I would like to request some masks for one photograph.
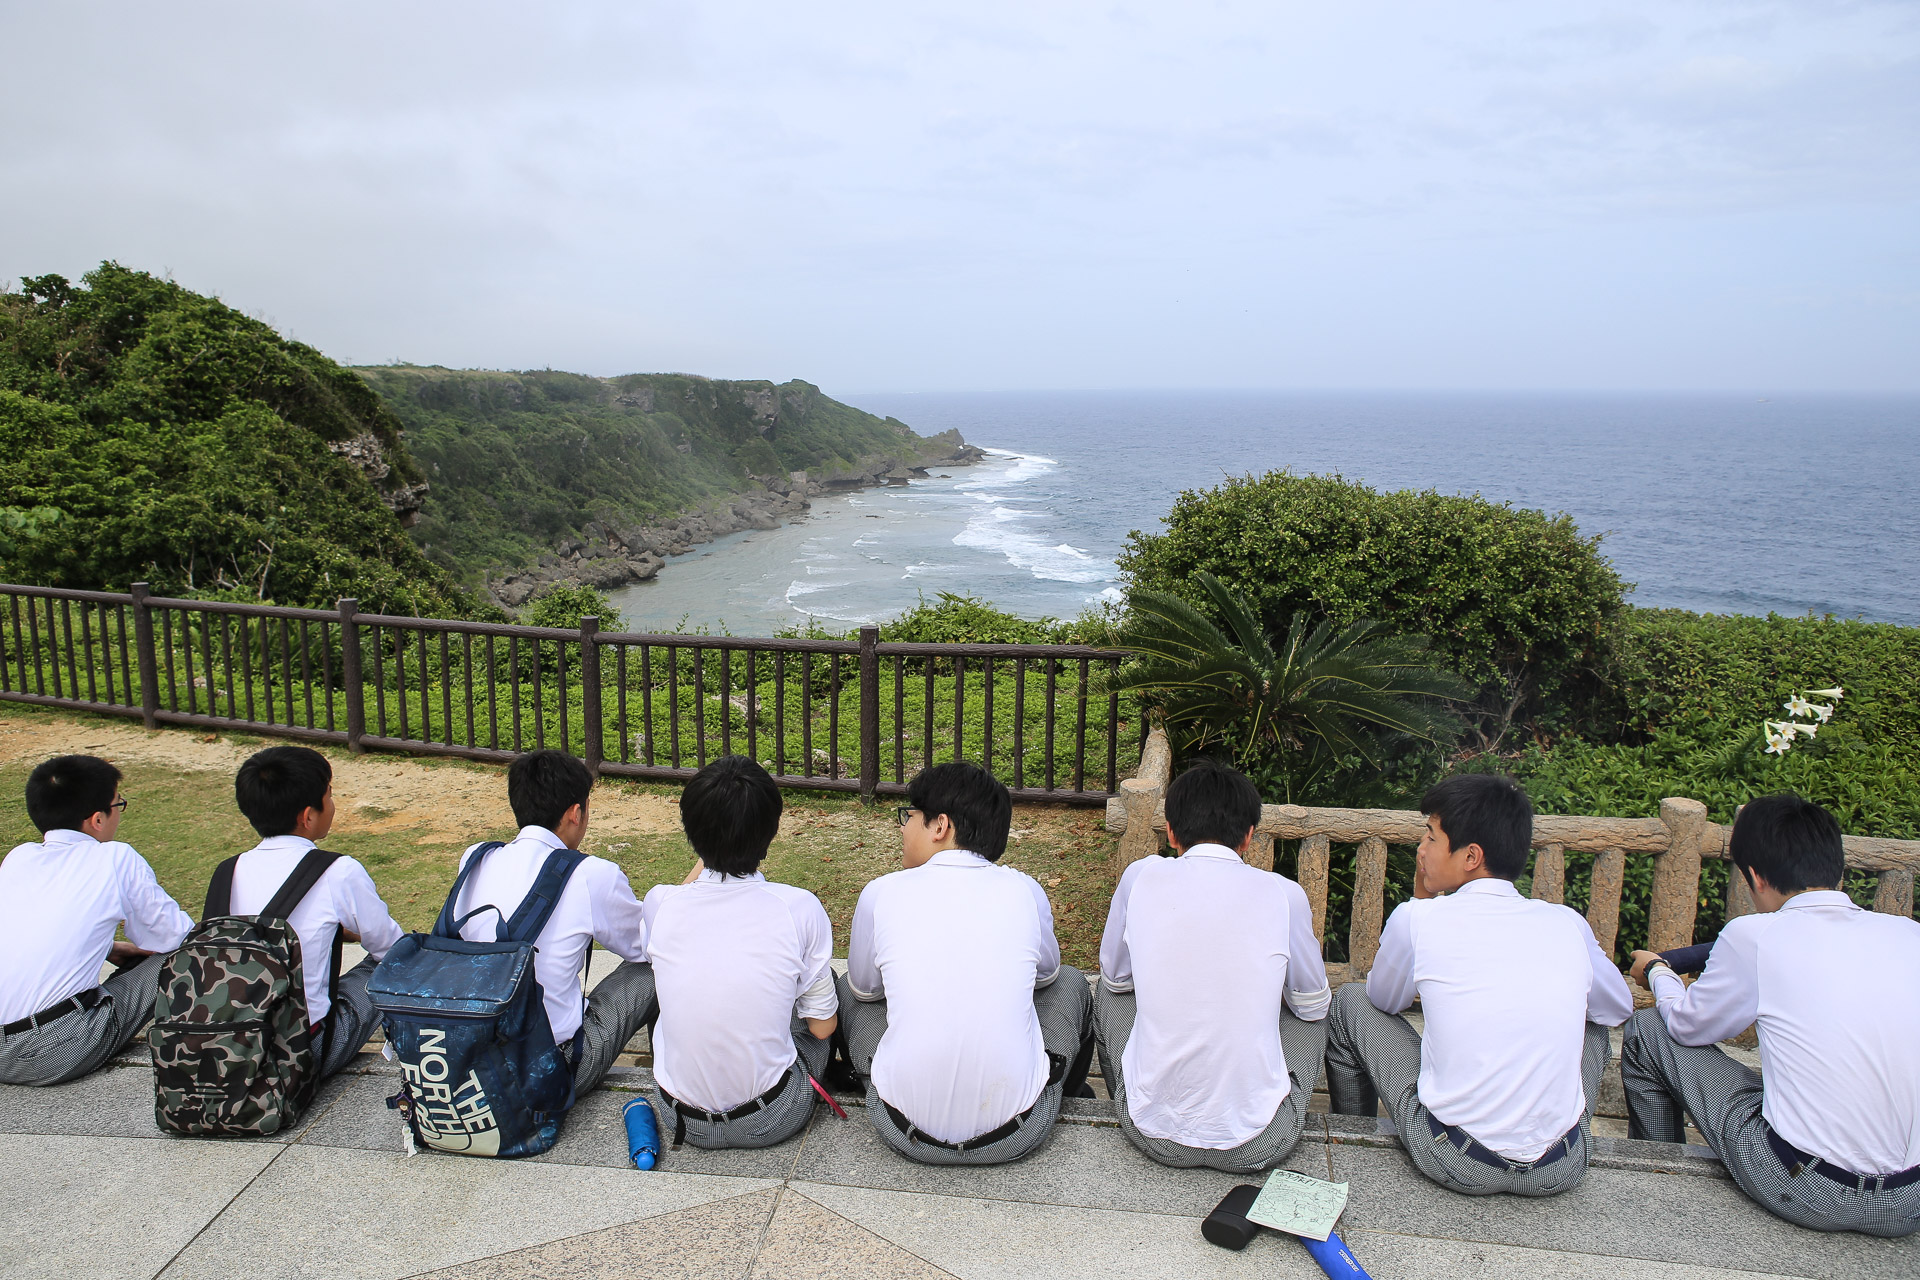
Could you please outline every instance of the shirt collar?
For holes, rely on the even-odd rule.
[[[514,841],[527,841],[539,844],[554,850],[566,848],[565,843],[549,829],[536,824],[521,827]]]
[[[287,834],[264,838],[256,847],[256,851],[293,852],[304,853],[317,847],[313,841],[296,835]]]
[[[718,883],[765,882],[764,874],[758,870],[745,876],[724,874],[710,868],[704,868],[695,883]]]
[[[1455,894],[1474,893],[1510,897],[1519,897],[1517,889],[1512,881],[1492,876],[1488,876],[1469,881],[1456,890]]]
[[[967,868],[975,868],[993,865],[981,855],[967,850],[954,849],[938,851],[922,866],[949,866]]]
[[[1181,856],[1207,858],[1223,860],[1242,861],[1239,855],[1230,848],[1222,844],[1209,842],[1189,846]]]
[[[1798,893],[1782,904],[1780,910],[1786,910],[1806,908],[1837,907],[1861,910],[1844,891],[1834,890],[1812,890]]]
[[[91,845],[101,843],[87,833],[73,829],[56,829],[44,833],[43,845]]]

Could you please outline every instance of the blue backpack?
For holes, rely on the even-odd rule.
[[[403,1112],[412,1141],[444,1152],[514,1158],[544,1152],[556,1142],[563,1117],[574,1103],[573,1057],[554,1042],[534,964],[536,939],[547,923],[570,876],[586,856],[571,848],[553,851],[514,916],[498,923],[494,942],[467,941],[460,936],[462,925],[486,910],[505,916],[497,906],[484,905],[454,920],[455,904],[469,876],[501,842],[479,845],[457,877],[432,932],[408,934],[393,946],[373,975],[368,988],[405,1079],[389,1106]]]

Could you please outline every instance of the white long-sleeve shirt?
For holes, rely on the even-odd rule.
[[[542,986],[549,1025],[555,1042],[564,1049],[582,1025],[585,1004],[580,980],[588,952],[595,941],[624,960],[645,960],[645,928],[641,907],[622,868],[606,859],[588,855],[573,873],[536,941],[535,974]],[[498,926],[514,915],[553,851],[567,847],[551,830],[535,825],[523,827],[514,840],[489,853],[465,885],[456,904],[456,918],[490,904],[502,913],[484,912],[468,921],[460,933],[466,940],[494,941]],[[477,843],[462,855],[463,868]]]
[[[289,915],[289,923],[299,937],[308,1019],[318,1024],[331,1009],[332,944],[336,927],[357,936],[369,955],[381,960],[402,934],[367,871],[356,859],[344,856],[337,858]],[[293,835],[269,837],[237,859],[231,888],[230,911],[237,915],[255,915],[265,908],[315,843]]]
[[[969,851],[938,852],[924,865],[877,878],[863,889],[852,921],[847,976],[857,998],[888,1000],[888,1027],[873,1058],[872,1081],[882,1099],[899,1109],[918,1129],[943,1142],[963,1142],[998,1127],[1033,1106],[1046,1084],[1048,1065],[1032,992],[1057,978],[1060,960],[1050,904],[1038,883],[1018,870],[997,865]]]
[[[1920,922],[1859,909],[1843,891],[1812,891],[1795,894],[1776,912],[1738,917],[1722,927],[1701,977],[1688,987],[1669,970],[1655,969],[1652,981],[1657,1006],[1676,1042],[1689,1045],[1711,1044],[1756,1024],[1764,1076],[1763,1115],[1779,1136],[1794,1147],[1858,1174],[1889,1174],[1920,1165]]]
[[[1585,1109],[1581,1067],[1586,1022],[1617,1026],[1632,1013],[1632,999],[1623,976],[1600,950],[1586,919],[1563,905],[1522,898],[1510,881],[1482,877],[1443,897],[1404,902],[1389,917],[1366,987],[1370,1002],[1387,1013],[1403,1012],[1418,994],[1425,1015],[1418,1097],[1440,1122],[1462,1128],[1483,1145],[1517,1162],[1531,1162],[1581,1120]]]
[[[1248,866],[1225,845],[1199,843],[1177,858],[1144,857],[1128,866],[1114,895],[1101,946],[1102,980],[1112,991],[1136,993],[1137,1016],[1121,1062],[1130,1116],[1143,1134],[1203,1149],[1228,1150],[1250,1141],[1268,1126],[1292,1087],[1278,1032],[1283,1001],[1308,1022],[1325,1018],[1332,999],[1308,900],[1296,881]]]
[[[765,1093],[781,1080],[798,1056],[791,1028],[794,1016],[823,1020],[837,1011],[831,967],[833,929],[818,897],[803,889],[766,880],[762,873],[729,877],[707,868],[691,884],[655,886],[644,898],[647,957],[653,968],[661,1012],[652,1038],[655,1079],[674,1099],[705,1110],[723,1113]]]
[[[46,833],[42,841],[17,845],[0,865],[0,1024],[31,1016],[62,1000],[99,985],[101,968],[112,947],[116,928],[124,923],[129,941],[136,947],[157,952],[175,949],[192,928],[192,921],[160,886],[149,864],[129,845],[120,841],[101,842],[78,830],[57,829]]]

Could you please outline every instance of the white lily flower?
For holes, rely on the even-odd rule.
[[[1811,708],[1811,713],[1820,723],[1824,724],[1828,722],[1835,709],[1831,704],[1814,704]]]
[[[1789,726],[1792,733],[1809,738],[1813,738],[1817,735],[1818,724],[1793,723]]]
[[[1784,755],[1791,749],[1792,740],[1791,735],[1769,733],[1766,740],[1768,745],[1765,750],[1767,754]]]
[[[1839,701],[1843,696],[1842,688],[1835,688],[1812,690],[1806,691],[1803,696],[1810,697],[1824,697]]]
[[[1797,717],[1807,717],[1812,715],[1812,704],[1800,695],[1795,695],[1782,705],[1790,715]]]

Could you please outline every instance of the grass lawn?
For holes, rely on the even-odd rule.
[[[251,751],[274,741],[176,728],[148,733],[134,722],[0,703],[0,849],[38,838],[26,816],[23,795],[27,775],[38,761],[67,750],[106,756],[122,768],[129,805],[119,833],[153,864],[163,886],[197,919],[213,868],[222,859],[258,841],[232,801],[232,768]],[[475,840],[510,838],[515,830],[505,804],[505,767],[326,750],[335,767],[338,817],[325,845],[365,864],[402,927],[428,929],[444,898],[462,850]],[[837,951],[843,955],[855,901],[867,880],[898,868],[899,840],[891,803],[867,809],[855,797],[787,791],[784,821],[764,868],[768,877],[807,888],[819,895],[835,925]],[[1099,810],[1017,805],[1007,862],[1038,878],[1049,891],[1064,959],[1085,969],[1096,967],[1099,938],[1113,886],[1107,863],[1114,844]],[[585,850],[620,863],[640,896],[654,884],[682,880],[694,856],[674,821],[679,788],[604,779],[598,786]]]

